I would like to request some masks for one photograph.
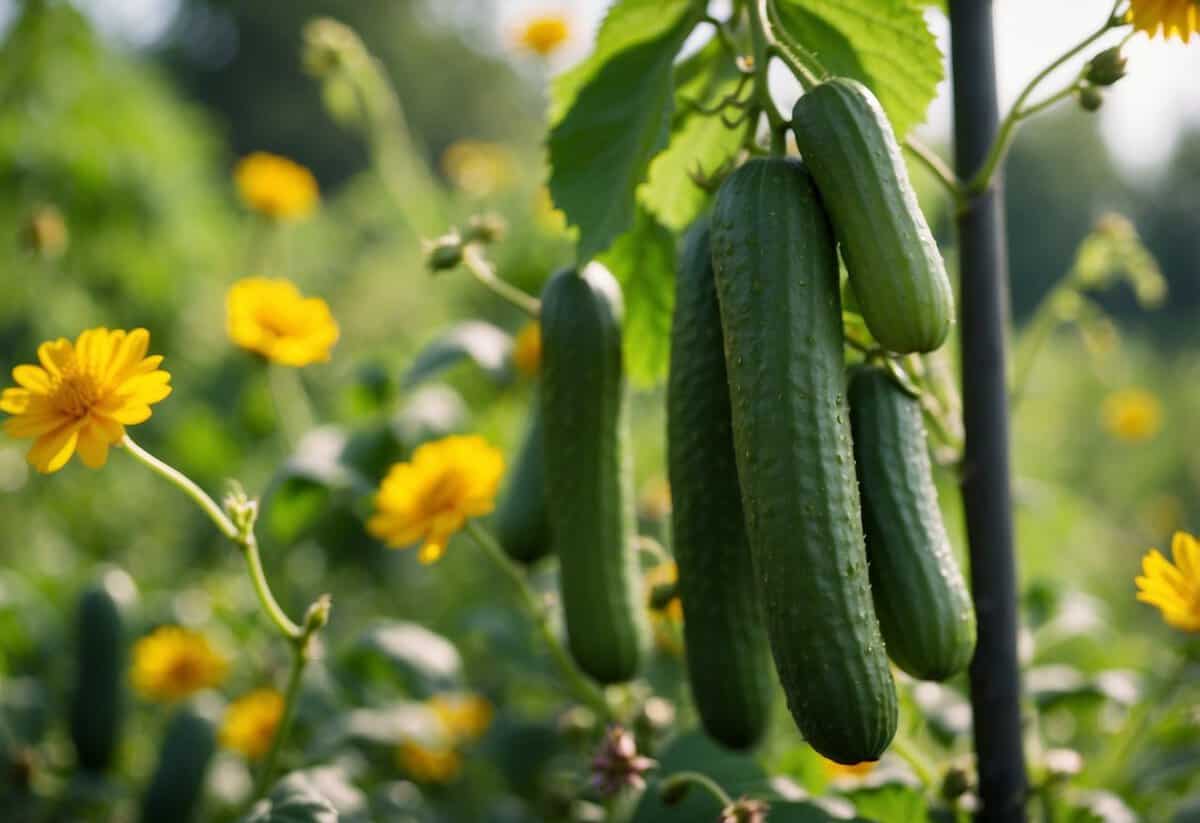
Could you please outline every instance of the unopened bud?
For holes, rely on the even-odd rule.
[[[1085,85],[1080,88],[1078,92],[1078,98],[1080,106],[1086,111],[1094,112],[1101,108],[1104,100],[1102,92],[1099,87],[1091,85]]]
[[[68,232],[65,221],[58,209],[50,205],[38,206],[30,215],[21,229],[21,243],[27,251],[46,259],[54,259],[60,257],[66,250],[68,243]]]
[[[489,213],[471,217],[461,239],[465,243],[474,243],[489,244],[500,240],[503,236],[507,229],[507,225],[503,218],[498,215]]]
[[[457,233],[452,232],[429,243],[426,250],[426,260],[430,270],[434,272],[451,270],[455,268],[461,263],[463,254],[463,240]]]
[[[363,50],[361,42],[353,29],[335,20],[328,18],[318,18],[307,22],[302,31],[303,43],[302,61],[307,71],[318,77],[324,76],[340,68],[360,55]]]
[[[941,797],[948,802],[953,802],[971,790],[972,785],[970,771],[962,765],[954,765],[949,768],[944,775],[940,789]]]
[[[327,593],[317,598],[309,607],[306,613],[304,623],[304,631],[306,635],[311,635],[323,628],[328,622],[331,609],[331,597]]]
[[[1109,86],[1117,82],[1126,75],[1127,58],[1122,55],[1120,46],[1114,46],[1099,53],[1088,63],[1085,74],[1087,82],[1096,86]]]

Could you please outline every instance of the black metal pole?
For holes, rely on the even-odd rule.
[[[1025,821],[1026,778],[1020,711],[1020,679],[1017,656],[1017,592],[1010,473],[1008,399],[1006,377],[1006,334],[1008,318],[1008,276],[1001,182],[998,174],[988,191],[969,200],[959,217],[962,378],[965,442],[962,488],[970,552],[970,573],[978,623],[978,646],[969,671],[975,749],[978,763],[980,808],[976,820],[990,823]],[[999,127],[991,0],[951,0],[950,9],[956,167],[960,179],[969,180],[983,163]]]

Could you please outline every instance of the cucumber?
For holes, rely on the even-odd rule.
[[[965,669],[973,655],[976,637],[975,613],[963,578],[955,559],[942,519],[933,482],[920,403],[895,383],[884,368],[864,365],[853,372],[849,390],[855,458],[861,487],[864,526],[873,598],[889,656],[898,667],[919,680],[943,680]]]
[[[711,246],[725,340],[734,440],[747,530],[774,661],[791,713],[807,741],[825,758],[847,764],[877,759],[890,743],[897,726],[897,700],[870,592],[844,382],[843,336],[836,249],[828,220],[809,174],[798,160],[774,158],[750,160],[723,183],[713,212]]]
[[[916,199],[896,137],[877,99],[864,85],[848,78],[835,78],[816,85],[800,97],[793,110],[793,126],[798,147],[812,175],[834,225],[854,293],[868,328],[882,346],[897,353],[926,352],[939,348],[948,334],[954,315],[953,295],[941,254]]]
[[[161,747],[158,762],[142,800],[140,820],[144,823],[182,823],[194,819],[202,797],[207,769],[215,751],[216,735],[214,723],[205,713],[192,706],[184,706],[177,711],[168,723]]]
[[[99,584],[86,589],[79,598],[76,616],[76,677],[69,707],[69,728],[78,766],[88,772],[101,773],[111,769],[118,748],[125,706],[125,664],[126,640],[119,606],[107,589]]]
[[[760,742],[768,723],[773,687],[770,652],[745,531],[731,425],[731,413],[720,314],[709,249],[708,219],[702,217],[687,234],[678,274],[671,341],[667,403],[668,469],[672,498],[673,547],[678,569],[678,590],[684,613],[685,656],[692,695],[706,733],[727,747],[744,750]]]
[[[492,524],[498,541],[509,555],[520,562],[531,565],[550,553],[552,543],[545,499],[543,428],[540,400],[535,396],[529,415],[528,426],[506,485],[497,505]]]
[[[619,285],[604,267],[592,263],[581,270],[563,269],[549,280],[542,295],[541,316],[543,354],[541,395],[544,431],[544,464],[549,520],[560,567],[560,586],[570,651],[582,669],[602,683],[622,682],[635,676],[646,653],[648,631],[634,548],[634,504],[631,479],[632,459],[628,429],[627,393],[622,356],[621,324],[623,308]]]

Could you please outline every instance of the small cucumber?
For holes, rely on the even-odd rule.
[[[551,551],[552,543],[545,498],[543,427],[540,400],[535,396],[529,415],[528,426],[504,490],[497,505],[492,523],[497,539],[508,554],[520,562],[532,565]]]
[[[192,706],[184,706],[177,711],[168,723],[160,749],[158,762],[142,801],[140,820],[144,823],[184,823],[195,818],[203,793],[206,774],[216,746],[215,723],[203,712]]]
[[[878,759],[889,744],[897,727],[897,699],[870,593],[844,379],[843,334],[836,249],[829,223],[809,174],[800,162],[781,158],[750,160],[722,183],[713,213],[711,244],[725,340],[734,439],[746,524],[774,661],[792,714],[807,741],[825,757],[844,764]]]
[[[883,347],[901,353],[933,351],[943,344],[954,318],[953,296],[941,254],[916,199],[896,137],[877,99],[865,85],[847,78],[835,78],[816,85],[799,98],[792,115],[796,141],[832,219],[853,290],[867,326]]]
[[[685,653],[691,692],[705,730],[717,741],[736,750],[751,747],[761,740],[767,725],[774,686],[769,646],[745,531],[731,425],[731,413],[720,314],[710,254],[708,219],[703,217],[688,231],[678,272],[671,342],[667,403],[668,467],[672,499],[673,548],[678,568],[678,588],[684,614]]]
[[[926,434],[919,402],[900,388],[882,367],[866,366],[854,370],[849,391],[855,456],[861,488],[864,526],[873,598],[889,656],[905,672],[922,680],[943,680],[966,668],[973,655],[976,637],[976,619],[967,588],[952,551],[939,508],[926,442]]]
[[[634,548],[634,504],[631,479],[632,459],[628,429],[627,393],[622,356],[621,323],[623,308],[619,284],[604,267],[592,263],[581,270],[561,270],[549,280],[542,294],[541,321],[543,354],[541,396],[543,417],[547,503],[555,551],[559,559],[561,596],[565,614],[569,649],[582,669],[603,683],[623,682],[635,676],[646,653],[648,631]]]
[[[76,616],[76,677],[69,708],[69,729],[79,767],[86,771],[100,773],[111,769],[118,746],[125,707],[125,671],[126,641],[120,609],[110,592],[100,584],[86,589],[79,598]]]

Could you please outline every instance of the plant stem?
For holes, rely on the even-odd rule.
[[[674,788],[682,784],[694,784],[705,790],[725,808],[733,804],[733,799],[722,787],[711,778],[704,774],[694,771],[683,771],[673,773],[664,779],[659,787],[660,794],[671,792]]]
[[[962,184],[953,171],[930,147],[912,136],[905,140],[903,147],[916,159],[944,186],[954,199],[957,206],[961,207],[964,197]]]
[[[1008,277],[1001,195],[992,178],[1003,152],[997,152],[999,117],[996,82],[992,5],[990,0],[950,3],[956,169],[961,178],[978,168],[984,184],[966,201],[958,216],[961,269],[961,357],[965,443],[961,480],[969,546],[972,593],[978,624],[977,649],[969,669],[974,741],[979,773],[979,822],[1021,823],[1026,820],[1027,781],[1022,734],[1019,667],[1017,656],[1017,580],[1014,547],[1006,363]]]
[[[1030,108],[1024,108],[1025,102],[1040,83],[1056,70],[1100,38],[1113,27],[1119,1],[1100,28],[1057,58],[1036,75],[1020,93],[1007,114],[981,165],[967,183],[967,192],[976,194],[988,190],[993,176],[1011,144],[1016,127],[1021,120],[1045,107],[1051,100]],[[960,175],[971,170],[960,169]]]
[[[479,282],[498,296],[536,319],[540,313],[540,301],[517,288],[499,279],[491,265],[474,244],[467,244],[463,249],[462,262],[475,278]]]
[[[150,454],[139,446],[126,434],[120,443],[130,455],[184,492],[210,519],[227,539],[237,542],[239,536],[238,529],[215,501],[195,483],[181,472]]]
[[[936,776],[933,768],[929,763],[927,757],[904,737],[899,735],[893,739],[890,750],[906,762],[921,783],[928,789],[936,786]]]
[[[304,434],[314,426],[314,416],[309,398],[302,384],[299,369],[274,363],[268,363],[268,380],[280,428],[289,447],[297,445]]]
[[[302,677],[309,658],[309,641],[307,637],[296,645],[294,651],[290,671],[284,694],[284,706],[270,748],[261,765],[256,779],[252,798],[256,799],[265,795],[270,786],[270,781],[274,773],[279,753],[288,734],[294,717]]]
[[[598,686],[579,670],[551,628],[548,610],[529,584],[525,572],[509,557],[495,540],[493,536],[472,519],[467,523],[466,530],[485,553],[508,577],[520,595],[523,607],[534,622],[540,636],[547,647],[561,674],[578,699],[597,712],[601,718],[608,719],[611,713],[605,695]]]
[[[234,540],[241,549],[245,560],[246,566],[257,597],[263,610],[282,635],[294,642],[300,642],[304,636],[304,630],[290,619],[277,602],[266,579],[256,538],[252,531]]]

